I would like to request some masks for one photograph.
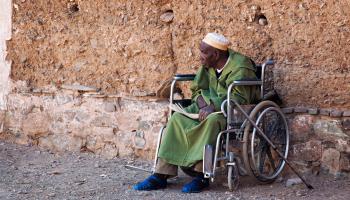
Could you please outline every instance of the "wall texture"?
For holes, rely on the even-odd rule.
[[[332,107],[345,108],[350,106],[349,58],[350,24],[350,6],[348,1],[329,0],[287,1],[276,0],[264,1],[251,0],[233,1],[173,1],[167,0],[139,1],[78,1],[14,1],[13,28],[13,37],[9,43],[10,57],[13,62],[11,77],[15,80],[27,80],[32,88],[52,84],[56,85],[77,83],[97,87],[108,93],[117,93],[135,96],[154,96],[174,73],[194,72],[198,67],[198,43],[208,31],[219,31],[232,40],[232,48],[245,54],[260,62],[269,57],[274,58],[277,64],[274,70],[274,77],[276,88],[283,98],[286,105],[312,105],[322,107]]]
[[[350,80],[349,76],[350,6],[349,1],[319,0],[295,1],[291,0],[189,1],[154,0],[148,1],[114,1],[100,0],[96,1],[70,0],[59,1],[33,0],[14,0],[12,5],[12,39],[7,42],[7,61],[4,41],[11,36],[9,31],[0,34],[0,123],[4,123],[5,132],[0,137],[24,144],[32,144],[57,151],[89,151],[110,157],[132,155],[150,159],[154,153],[158,129],[166,123],[167,103],[161,99],[167,96],[169,81],[175,73],[194,73],[199,65],[199,42],[207,32],[216,31],[225,34],[232,42],[232,48],[251,57],[258,63],[272,57],[276,62],[271,75],[275,88],[282,98],[291,129],[292,144],[291,151],[293,162],[306,172],[319,172],[321,168],[333,173],[350,172]],[[9,1],[0,1],[0,19],[0,26],[10,30],[10,20],[1,16],[9,16]],[[9,65],[12,61],[11,72]]]

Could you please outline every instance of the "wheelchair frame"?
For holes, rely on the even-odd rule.
[[[227,129],[219,132],[217,137],[214,155],[213,152],[213,147],[206,145],[203,151],[203,171],[205,178],[209,178],[214,181],[218,167],[219,162],[225,162],[228,170],[228,186],[231,191],[237,189],[239,182],[239,176],[247,174],[254,176],[259,182],[268,183],[274,181],[282,171],[286,163],[290,166],[289,162],[286,160],[288,155],[289,145],[289,131],[286,119],[278,105],[270,101],[262,101],[258,103],[250,114],[247,113],[238,102],[231,98],[232,89],[237,86],[260,86],[261,91],[260,94],[262,100],[264,96],[264,83],[266,67],[274,64],[272,60],[268,60],[261,65],[261,80],[255,80],[235,81],[229,85],[227,93],[227,98],[221,105],[221,109],[224,115],[227,119]],[[285,144],[283,154],[258,125],[263,115],[271,111],[273,111],[280,115],[285,126]],[[254,142],[259,137],[269,149],[271,146],[281,160],[278,169],[271,175],[265,175],[256,167]],[[229,151],[230,135],[232,134],[236,135],[236,140],[243,142],[243,155],[245,168],[240,167],[241,163],[240,157]],[[196,75],[192,74],[181,74],[179,75],[175,75],[171,85],[170,103],[174,104],[174,94],[176,83],[179,81],[192,81]],[[233,108],[236,108],[245,118],[239,128],[236,128],[231,125],[233,115],[232,114]],[[159,133],[156,152],[154,161],[153,172],[154,172],[158,157],[158,152],[162,138],[162,136],[165,126],[163,126]],[[308,188],[312,188],[312,186],[307,184],[301,176],[291,167],[293,171],[297,174],[308,187]],[[169,119],[172,114],[172,110],[169,110]],[[275,168],[273,161],[271,161],[274,169]],[[226,139],[222,138],[226,133]],[[222,150],[225,145],[224,152],[219,150]],[[259,110],[261,106],[264,110]],[[251,156],[248,154],[249,148]],[[225,112],[225,104],[227,108]]]

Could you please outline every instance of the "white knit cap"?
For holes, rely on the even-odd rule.
[[[207,44],[215,48],[222,50],[227,50],[230,44],[229,40],[224,37],[223,35],[213,32],[214,33],[208,33],[202,41]]]

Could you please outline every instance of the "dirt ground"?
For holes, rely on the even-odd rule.
[[[181,189],[182,185],[191,179],[182,173],[176,180],[171,180],[168,188],[160,191],[144,192],[138,192],[131,189],[131,186],[136,182],[145,178],[148,174],[144,172],[129,170],[124,167],[125,164],[131,164],[146,167],[150,167],[150,162],[141,161],[132,159],[123,159],[117,158],[108,160],[98,156],[88,153],[73,153],[55,154],[51,152],[33,147],[20,146],[0,141],[0,199],[348,199],[350,195],[350,181],[349,177],[336,178],[324,175],[307,177],[316,189],[310,191],[300,184],[287,187],[285,185],[287,178],[280,178],[279,181],[269,185],[259,185],[244,177],[238,191],[234,192],[228,192],[221,182],[215,182],[211,185],[210,189],[198,194],[185,194],[181,193]]]

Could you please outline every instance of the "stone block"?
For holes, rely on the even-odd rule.
[[[138,129],[145,130],[149,130],[151,127],[152,126],[148,123],[150,122],[144,121],[140,121],[138,127]]]
[[[336,110],[331,110],[330,112],[330,116],[333,117],[341,117],[343,112],[344,111]]]
[[[322,153],[322,148],[321,141],[313,140],[312,140],[305,143],[297,144],[293,145],[293,154],[294,160],[305,161],[317,161],[321,159]]]
[[[294,110],[295,113],[307,113],[308,112],[308,108],[304,107],[295,107]]]
[[[44,112],[39,112],[41,113],[32,113],[28,114],[26,118],[23,121],[22,125],[23,133],[26,135],[34,138],[47,136],[49,133],[51,121],[52,121],[50,116],[49,114]]]
[[[317,115],[319,110],[317,109],[319,108],[312,108],[308,109],[308,114],[313,115]]]
[[[340,170],[343,172],[350,172],[350,154],[348,154],[342,153],[340,157]]]
[[[116,145],[112,144],[106,144],[102,149],[100,153],[100,154],[109,159],[110,159],[114,158],[118,156],[119,152],[118,147],[117,149]]]
[[[343,132],[341,128],[341,124],[340,120],[327,120],[319,119],[318,121],[317,119],[313,126],[314,131],[317,136],[323,139],[328,139],[332,140],[340,138],[346,138],[350,137],[348,136]]]
[[[63,105],[69,103],[73,101],[73,97],[71,95],[59,94],[60,95],[56,95],[55,98],[55,102],[59,105]]]
[[[73,90],[86,92],[97,92],[98,90],[97,88],[90,86],[78,85],[80,84],[72,85],[65,85],[64,83],[61,87],[61,88],[69,90]]]
[[[66,151],[79,152],[82,146],[85,146],[85,142],[82,138],[76,137],[69,135],[65,135],[64,137],[61,135],[55,134],[57,135],[49,135],[48,137],[44,138],[39,138],[39,142],[38,145],[42,147],[51,149],[51,150],[59,152]]]
[[[52,142],[52,140],[47,137],[42,137],[38,139],[38,146],[44,149],[47,149],[54,150],[54,146]]]
[[[105,142],[113,143],[117,143],[117,136],[115,135],[112,127],[93,127],[91,134],[94,135],[99,136],[102,141]]]
[[[350,140],[348,140],[338,139],[335,144],[335,147],[338,151],[348,153],[350,154]]]
[[[331,148],[329,148],[324,151],[322,155],[322,161],[321,166],[326,169],[328,169],[330,173],[335,174],[340,171],[340,152],[335,149]]]
[[[347,110],[343,112],[342,116],[345,117],[350,117],[350,110]]]
[[[282,108],[282,112],[286,114],[290,114],[294,112],[294,108],[293,107],[290,107],[286,108]]]
[[[342,125],[343,129],[347,131],[350,130],[350,119],[343,119],[342,121]]]
[[[336,148],[336,144],[335,140],[330,141],[328,140],[324,140],[326,141],[322,141],[322,148],[325,149],[332,148]]]
[[[330,110],[328,109],[320,109],[320,115],[327,116],[331,115],[330,114]]]
[[[104,110],[107,112],[115,112],[116,111],[116,107],[114,103],[110,103],[108,102],[104,104]]]
[[[146,144],[145,136],[144,132],[140,131],[136,131],[135,134],[135,136],[133,138],[134,147],[137,149],[144,149]]]
[[[313,133],[313,129],[314,117],[309,115],[298,115],[293,118],[291,122],[291,129],[290,127],[291,133],[291,140],[294,141],[307,141],[307,140]]]
[[[286,187],[289,187],[295,185],[303,183],[301,182],[303,181],[299,178],[291,178],[287,180],[286,183]]]
[[[66,110],[65,112],[64,110],[63,117],[66,122],[71,122],[74,118],[76,116],[76,112],[71,110]]]
[[[77,111],[74,119],[78,122],[87,122],[90,118],[90,114],[84,111]]]
[[[91,125],[98,127],[112,127],[114,123],[114,121],[112,117],[113,116],[107,115],[101,115],[103,116],[98,116],[91,120]]]

